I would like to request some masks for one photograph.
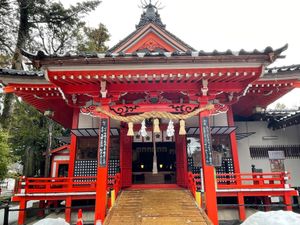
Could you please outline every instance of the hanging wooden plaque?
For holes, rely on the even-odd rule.
[[[204,143],[205,159],[207,165],[213,165],[212,149],[211,140],[211,136],[209,124],[209,118],[207,117],[203,117],[202,120],[202,125],[203,135]]]
[[[98,158],[99,166],[102,167],[106,167],[107,161],[107,144],[108,126],[108,119],[102,119],[100,120],[99,135],[99,141]]]

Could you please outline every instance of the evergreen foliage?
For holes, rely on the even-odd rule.
[[[9,152],[8,135],[6,131],[0,130],[0,181],[5,178],[7,171],[7,167],[9,163],[10,159],[9,158]]]
[[[15,161],[21,162],[24,166],[24,172],[26,176],[31,176],[40,175],[44,172],[40,170],[41,166],[41,162],[43,162],[45,157],[44,152],[46,151],[48,138],[48,128],[50,120],[41,113],[35,109],[31,106],[22,101],[17,101],[14,105],[14,109],[11,118],[11,125],[9,142],[11,146],[12,152],[15,157]],[[53,135],[57,137],[63,136],[65,131],[60,125],[54,123],[53,130]],[[54,141],[52,147],[54,148],[59,145],[58,141]]]
[[[63,54],[70,51],[96,51],[101,52],[106,50],[105,42],[109,39],[109,35],[104,25],[100,24],[98,28],[92,28],[86,27],[82,19],[86,15],[97,7],[101,1],[97,0],[88,0],[77,3],[67,8],[62,5],[59,1],[53,0],[0,0],[0,68],[9,68],[21,70],[26,69],[39,69],[25,66],[25,62],[28,63],[21,54],[21,48],[30,52],[34,52],[41,50],[48,54]],[[32,107],[21,101],[19,101],[11,94],[6,94],[1,96],[0,103],[1,107],[0,122],[0,178],[6,174],[7,159],[7,155],[15,161],[20,161],[25,167],[25,176],[42,175],[41,164],[45,157],[44,153],[47,147],[49,127],[49,119]],[[53,129],[53,137],[65,135],[65,131],[59,124],[54,124]],[[57,142],[53,140],[52,148],[56,148]],[[10,148],[12,150],[11,155],[7,153]]]

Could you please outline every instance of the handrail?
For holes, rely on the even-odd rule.
[[[57,192],[55,193],[74,192],[92,192],[96,191],[96,176],[82,176],[78,177],[56,177],[42,178],[20,177],[15,193],[21,194],[46,193],[50,193]],[[115,176],[108,176],[108,182],[107,187],[108,189],[115,188],[119,191],[120,189],[120,174],[116,174]]]
[[[285,188],[290,186],[286,182],[291,178],[289,172],[275,172],[271,173],[232,173],[216,174],[216,178],[218,185],[218,189],[239,189],[237,188],[244,189],[242,188],[249,189],[253,189],[258,188],[262,189],[266,188]],[[200,174],[192,174],[190,171],[188,174],[188,182],[189,188],[192,192],[194,189],[192,186],[193,184],[200,189],[201,181]]]
[[[195,199],[195,195],[197,188],[197,186],[194,174],[190,172],[188,172],[188,188],[191,192]]]

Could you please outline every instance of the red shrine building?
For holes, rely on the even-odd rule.
[[[0,77],[5,86],[4,91],[18,96],[41,112],[71,131],[70,143],[51,151],[51,178],[37,178],[23,177],[12,201],[19,201],[21,209],[25,209],[27,200],[39,200],[42,208],[48,201],[65,201],[65,219],[70,223],[72,203],[77,200],[92,200],[95,205],[95,223],[104,221],[110,204],[124,190],[132,188],[180,188],[189,190],[195,198],[199,208],[204,210],[213,224],[218,224],[218,204],[228,196],[236,200],[240,220],[246,219],[245,199],[250,197],[262,199],[268,205],[273,197],[279,197],[287,210],[292,210],[292,198],[299,194],[293,187],[299,186],[300,130],[298,125],[300,120],[298,112],[268,112],[263,110],[272,102],[300,85],[300,67],[296,66],[267,69],[269,65],[282,56],[287,46],[275,50],[269,47],[262,51],[247,51],[205,52],[196,50],[168,31],[162,22],[155,6],[149,3],[145,8],[140,20],[133,32],[105,53],[86,53],[58,55],[47,55],[42,52],[33,54],[23,51],[23,55],[32,61],[33,65],[44,72],[29,72],[1,69]],[[25,224],[25,211],[20,211],[18,223]],[[287,164],[282,169],[282,160]]]

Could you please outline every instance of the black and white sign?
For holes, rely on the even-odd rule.
[[[213,165],[212,148],[211,141],[211,137],[209,123],[209,118],[207,117],[203,117],[202,121],[203,137],[204,143],[205,159],[207,165]]]
[[[102,167],[106,167],[107,151],[107,144],[108,126],[108,119],[102,119],[100,120],[99,135],[99,147],[98,156],[99,166]]]

